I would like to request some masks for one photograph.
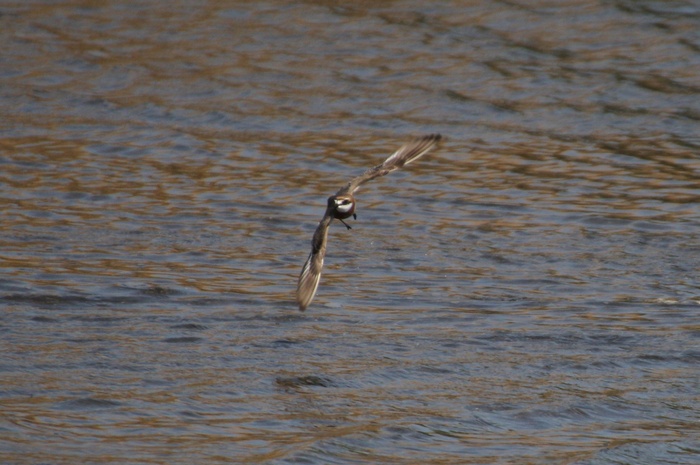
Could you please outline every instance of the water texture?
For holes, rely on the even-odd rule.
[[[700,236],[700,3],[693,1],[567,1],[207,2],[5,2],[0,5],[0,457],[2,464],[539,464],[700,464]],[[352,231],[333,223],[322,283],[312,307],[300,314],[293,301],[296,281],[327,198],[352,177],[380,162],[410,137],[437,132],[446,138],[439,148],[409,167],[363,186]]]

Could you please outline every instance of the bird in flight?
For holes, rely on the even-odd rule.
[[[441,138],[441,134],[431,134],[413,140],[400,148],[382,163],[366,171],[361,175],[354,178],[327,200],[327,207],[324,215],[313,235],[311,252],[303,267],[299,276],[296,296],[300,311],[304,311],[314,298],[319,284],[327,245],[328,229],[333,219],[341,221],[348,230],[352,228],[343,221],[351,216],[356,219],[356,201],[353,195],[361,185],[375,178],[386,175],[416,160],[435,147]]]

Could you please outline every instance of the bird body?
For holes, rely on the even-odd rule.
[[[328,198],[326,211],[313,235],[311,252],[303,267],[299,277],[297,288],[297,302],[301,311],[305,310],[313,299],[318,288],[326,250],[329,227],[333,219],[337,219],[343,223],[348,230],[352,228],[343,221],[352,216],[356,219],[356,202],[354,194],[362,184],[375,178],[386,175],[418,159],[434,147],[441,138],[440,134],[431,134],[414,140],[404,145],[382,163],[367,170],[361,175],[353,179],[343,187],[334,195]]]

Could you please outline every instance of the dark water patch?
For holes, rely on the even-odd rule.
[[[83,306],[89,303],[94,303],[95,299],[89,297],[77,295],[36,294],[27,293],[25,294],[17,294],[3,295],[0,299],[10,303],[18,303],[40,307],[56,307]]]
[[[45,316],[35,316],[30,319],[33,321],[43,323],[56,323],[58,320],[55,318],[53,318]]]
[[[143,295],[158,297],[166,297],[174,295],[179,295],[182,293],[177,290],[158,285],[152,285],[147,288],[140,291]]]
[[[182,411],[178,413],[184,417],[194,419],[202,419],[206,418],[206,416],[200,413],[192,411]]]
[[[232,300],[231,298],[223,297],[191,297],[186,299],[186,304],[197,307],[213,307],[217,308],[224,307],[232,307],[234,302],[240,304],[239,300]]]
[[[108,409],[122,406],[123,405],[119,402],[104,399],[100,399],[90,397],[74,399],[61,402],[55,406],[62,410],[69,410],[80,411],[85,410]]]
[[[205,325],[201,324],[193,323],[181,323],[183,324],[178,324],[171,326],[171,328],[176,329],[188,330],[195,331],[203,331],[209,329],[209,327]]]
[[[275,378],[275,382],[278,386],[286,388],[318,387],[332,387],[336,384],[330,379],[322,376],[312,375],[305,375],[303,376],[299,376],[279,377]]]
[[[187,344],[199,342],[204,339],[200,337],[186,336],[182,336],[180,337],[172,337],[163,339],[162,341],[167,343],[182,344]]]
[[[280,339],[272,341],[272,345],[276,346],[283,347],[294,345],[301,344],[304,342],[302,341],[287,339]]]
[[[154,293],[147,292],[142,294],[138,292],[132,295],[126,294],[121,290],[117,290],[117,292],[112,295],[105,294],[88,296],[84,295],[70,295],[35,293],[28,292],[23,294],[9,294],[0,296],[0,301],[4,301],[10,304],[19,304],[28,306],[34,308],[40,308],[54,311],[57,310],[73,310],[77,311],[88,308],[99,310],[104,308],[118,306],[125,307],[153,305],[157,302],[154,299],[160,299],[165,295],[158,293]]]

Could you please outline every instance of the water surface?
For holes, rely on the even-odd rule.
[[[598,2],[299,2],[170,2],[19,2],[0,5],[0,205],[0,352],[0,462],[11,464],[373,463],[498,464],[696,464],[700,459],[700,287],[697,276],[700,253],[700,5],[690,1],[618,1]],[[447,137],[439,149],[404,170],[363,186],[352,231],[333,223],[324,275],[316,300],[304,314],[295,309],[293,291],[327,196],[413,136],[435,132]]]

